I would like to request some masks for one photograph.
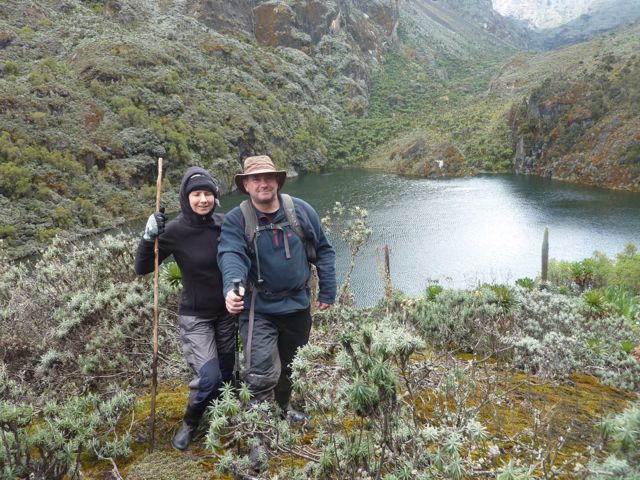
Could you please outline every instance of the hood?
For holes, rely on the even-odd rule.
[[[187,169],[182,179],[181,183],[179,196],[181,211],[184,218],[190,223],[197,225],[214,222],[213,217],[215,207],[215,203],[213,209],[206,215],[200,215],[196,213],[191,209],[188,198],[187,187],[190,178],[195,174],[201,175],[212,182],[215,197],[218,198],[219,192],[216,180],[211,175],[208,171],[200,167],[195,166]]]

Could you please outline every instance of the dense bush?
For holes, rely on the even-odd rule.
[[[101,398],[97,395],[71,396],[62,402],[48,401],[38,407],[25,402],[25,393],[16,382],[8,377],[4,364],[0,363],[0,443],[0,476],[6,480],[29,478],[53,480],[61,480],[65,478],[80,478],[80,456],[85,454],[113,458],[121,458],[129,455],[131,438],[129,432],[118,435],[115,428],[122,416],[130,411],[133,403],[133,395],[118,391]]]
[[[50,389],[56,395],[89,387],[101,389],[107,381],[117,381],[120,385],[145,380],[150,366],[152,289],[147,278],[136,276],[132,266],[136,242],[122,234],[117,236],[107,236],[96,242],[74,242],[58,237],[35,264],[11,265],[0,274],[0,328],[3,343],[14,337],[20,341],[7,366],[9,374],[20,376],[38,393]],[[173,326],[175,318],[175,294],[172,288],[163,284],[162,293],[164,333],[161,339],[161,349],[168,352],[177,350],[177,335]]]
[[[640,255],[634,243],[629,243],[624,250],[616,255],[615,259],[611,259],[601,252],[596,252],[589,258],[578,261],[561,261],[553,259],[549,266],[549,279],[552,284],[565,287],[582,292],[588,289],[610,286],[621,287],[636,295],[640,295]]]
[[[426,401],[424,389],[431,380],[429,362],[412,362],[411,357],[424,348],[423,341],[392,319],[375,313],[339,308],[325,315],[322,322],[325,326],[315,341],[300,350],[294,362],[294,394],[316,418],[314,428],[297,427],[283,420],[265,404],[258,404],[247,410],[244,404],[250,395],[244,389],[237,398],[229,388],[209,411],[211,423],[207,441],[212,452],[219,457],[218,470],[246,476],[250,464],[244,449],[257,437],[273,456],[289,455],[302,461],[284,462],[276,478],[314,478],[318,479],[375,478],[395,479],[414,478],[446,478],[461,479],[478,469],[469,452],[481,453],[479,446],[486,434],[473,409],[467,407],[464,399],[457,403],[443,401],[440,414],[426,417],[417,406]],[[454,397],[470,381],[462,369],[453,369],[449,375],[445,374],[434,389],[434,398]],[[229,447],[238,442],[243,447],[237,450]],[[339,319],[341,328],[336,330],[334,322]],[[220,453],[219,447],[226,447],[226,452]]]
[[[640,477],[640,405],[636,402],[619,415],[610,416],[602,421],[601,428],[604,440],[612,443],[614,447],[613,453],[603,461],[595,462],[589,466],[592,473],[588,476],[588,480],[605,480],[613,478],[624,480],[634,480]]]
[[[640,333],[635,323],[613,311],[608,311],[598,308],[597,300],[568,296],[549,291],[517,287],[494,286],[482,286],[474,291],[446,290],[418,302],[411,316],[426,339],[438,347],[509,359],[513,365],[527,372],[551,378],[565,378],[572,373],[587,372],[598,376],[608,383],[630,390],[640,389],[640,363],[631,353],[633,347],[640,344]]]

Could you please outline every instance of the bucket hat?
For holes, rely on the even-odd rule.
[[[244,168],[242,174],[236,174],[234,180],[236,185],[240,191],[246,194],[247,192],[244,187],[243,183],[243,179],[251,175],[254,175],[268,173],[275,173],[277,178],[278,186],[279,191],[285,182],[287,174],[285,170],[277,170],[274,165],[270,157],[265,155],[247,157],[244,161]]]

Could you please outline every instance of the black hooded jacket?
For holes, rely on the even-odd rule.
[[[159,263],[172,254],[182,273],[182,292],[179,310],[179,315],[191,315],[201,317],[215,316],[226,313],[225,304],[222,289],[222,279],[217,260],[217,252],[223,215],[211,213],[204,216],[197,214],[191,209],[185,187],[189,178],[196,173],[212,178],[207,171],[199,167],[190,167],[183,177],[179,194],[181,213],[176,219],[167,222],[164,233],[159,236]],[[135,271],[139,274],[151,273],[154,269],[154,243],[141,239],[135,259]]]

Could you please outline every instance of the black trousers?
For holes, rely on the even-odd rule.
[[[255,402],[275,400],[281,408],[285,408],[289,402],[292,386],[290,378],[291,372],[291,364],[298,349],[308,343],[311,326],[311,319],[310,308],[306,309],[283,315],[268,315],[258,312],[254,312],[254,323],[252,335],[251,352],[245,352],[245,366],[247,355],[250,355],[250,368],[244,372],[244,380],[248,385]],[[249,311],[243,311],[240,316],[240,332],[244,346],[248,345],[248,337]]]

